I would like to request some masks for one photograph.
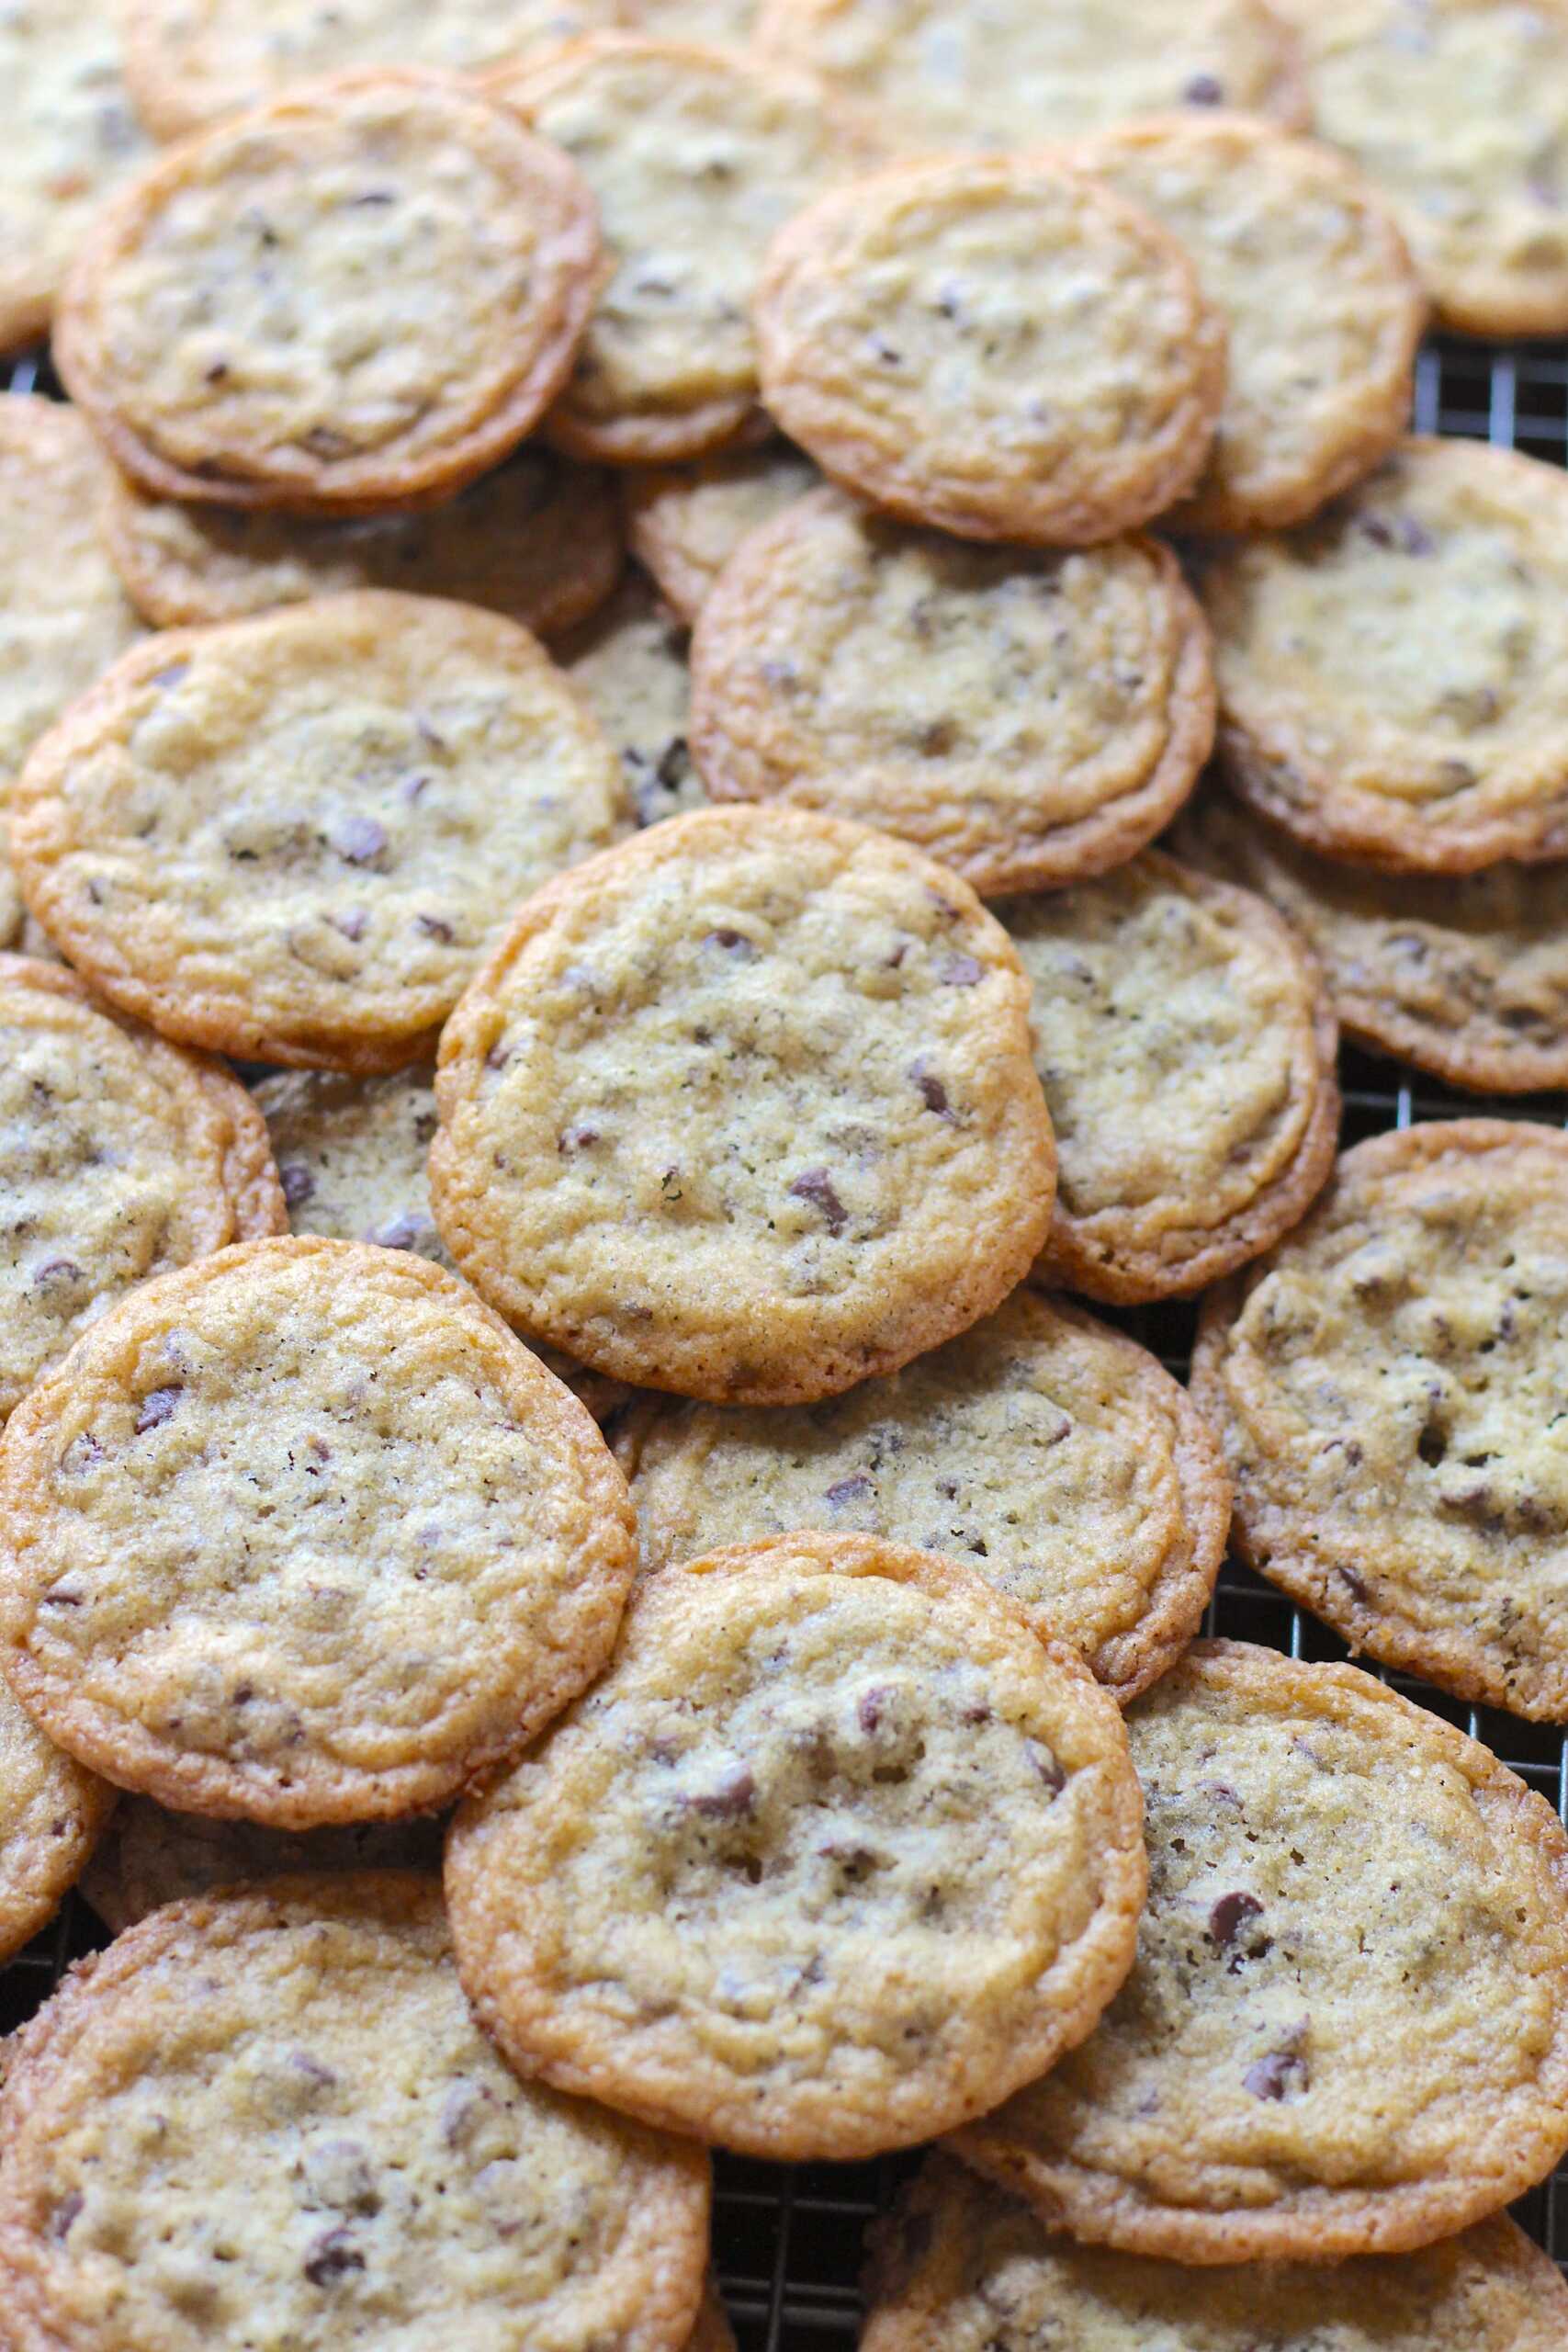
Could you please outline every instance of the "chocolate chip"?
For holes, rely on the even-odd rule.
[[[1412,516],[1399,515],[1388,517],[1372,514],[1362,518],[1359,526],[1363,535],[1376,545],[1418,558],[1428,557],[1435,551],[1436,542],[1425,527]]]
[[[378,820],[364,815],[351,815],[339,821],[329,836],[338,854],[353,865],[370,865],[384,853],[388,845],[388,834]]]
[[[1033,1740],[1026,1740],[1025,1752],[1032,1766],[1043,1784],[1053,1796],[1060,1793],[1066,1784],[1066,1773],[1057,1758],[1046,1746]]]
[[[72,2190],[53,2208],[50,2216],[48,2227],[50,2236],[57,2242],[62,2242],[68,2235],[72,2226],[83,2210],[85,2199],[82,2192]]]
[[[135,1434],[142,1434],[164,1423],[172,1418],[183,1395],[183,1389],[178,1384],[152,1390],[142,1399],[134,1426]]]
[[[1306,2088],[1307,2075],[1303,2063],[1292,2053],[1273,2052],[1247,2068],[1243,2078],[1244,2088],[1261,2100],[1283,2100],[1289,2089]]]
[[[347,912],[331,917],[333,926],[344,936],[354,944],[363,938],[368,924],[368,916],[364,910],[352,910]]]
[[[848,1215],[834,1189],[826,1168],[814,1168],[804,1172],[791,1182],[788,1189],[791,1195],[809,1202],[821,1211],[830,1235],[836,1237],[842,1231],[848,1221]]]
[[[350,205],[355,208],[378,208],[391,206],[396,200],[395,192],[386,188],[374,188],[348,199]]]
[[[291,1206],[297,1206],[310,1200],[315,1192],[315,1178],[309,1167],[301,1161],[279,1162],[278,1171],[285,1200]]]
[[[424,913],[418,913],[415,919],[418,928],[428,936],[443,944],[452,944],[457,936],[454,926],[444,919]]]
[[[691,763],[687,740],[682,735],[672,738],[660,759],[655,773],[658,784],[668,790],[676,790],[690,773]]]
[[[909,1067],[908,1075],[917,1087],[926,1108],[950,1124],[956,1124],[944,1083],[926,1069],[922,1062],[918,1061]]]
[[[1224,103],[1224,85],[1213,74],[1202,73],[1190,78],[1184,88],[1183,96],[1186,103],[1204,107],[1218,107]]]
[[[558,1140],[558,1154],[568,1155],[589,1148],[601,1140],[600,1131],[585,1124],[573,1124],[562,1131]]]
[[[79,1475],[104,1458],[104,1448],[91,1432],[84,1432],[72,1440],[60,1459],[59,1467],[63,1475]]]
[[[412,1250],[417,1248],[422,1230],[422,1226],[405,1213],[387,1220],[383,1225],[366,1233],[363,1238],[376,1246],[394,1250]]]
[[[857,1705],[857,1718],[863,1730],[869,1734],[874,1733],[886,1716],[888,1702],[894,1695],[891,1686],[878,1685],[870,1688],[862,1693]]]
[[[726,927],[714,930],[705,934],[702,944],[708,946],[714,946],[739,956],[743,960],[753,960],[760,952],[753,943],[739,932]]]
[[[43,1607],[77,1608],[84,1605],[85,1596],[82,1587],[66,1579],[62,1579],[42,1593],[39,1604]]]
[[[1240,1950],[1246,1929],[1263,1914],[1261,1902],[1248,1893],[1237,1891],[1220,1897],[1211,1908],[1208,1925],[1208,1936],[1220,1951],[1236,1951],[1230,1964],[1232,1973],[1237,1972],[1243,1953]],[[1268,1939],[1248,1941],[1249,1956],[1261,1957],[1269,1948]]]
[[[83,1270],[78,1264],[67,1259],[62,1258],[50,1261],[36,1271],[33,1279],[35,1286],[45,1287],[57,1283],[80,1282],[83,1278]]]
[[[315,2242],[303,2266],[304,2275],[311,2284],[321,2287],[333,2284],[349,2273],[366,2269],[364,2256],[355,2248],[347,2230],[339,2226],[327,2232]]]
[[[210,385],[216,385],[223,381],[230,374],[229,363],[220,359],[209,364],[203,371],[204,381]]]
[[[1356,1571],[1342,1564],[1336,1564],[1335,1573],[1344,1584],[1354,1600],[1364,1604],[1371,1600],[1371,1592],[1366,1582]]]
[[[967,987],[976,985],[984,977],[984,967],[975,957],[964,954],[956,954],[947,957],[935,975],[942,985]]]
[[[857,1474],[835,1482],[825,1491],[825,1501],[836,1508],[872,1492],[872,1480],[864,1474]]]
[[[755,1795],[754,1779],[750,1770],[744,1766],[737,1768],[714,1790],[694,1796],[689,1801],[692,1810],[706,1819],[738,1819],[751,1811]]]

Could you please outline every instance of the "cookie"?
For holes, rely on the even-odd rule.
[[[307,1070],[276,1074],[258,1084],[254,1096],[272,1136],[291,1231],[413,1251],[448,1268],[452,1265],[430,1211],[426,1162],[437,1125],[432,1068],[421,1065],[367,1079]],[[601,1422],[627,1403],[631,1392],[622,1384],[605,1380],[548,1349],[540,1357]]]
[[[51,1745],[0,1680],[0,1964],[7,1960],[48,1923],[85,1863],[112,1808],[113,1789]]]
[[[302,81],[347,72],[414,67],[461,74],[475,74],[531,50],[545,50],[623,20],[627,0],[132,0],[126,13],[126,73],[140,115],[160,139],[180,138],[288,93]]]
[[[1500,865],[1461,876],[1387,876],[1317,856],[1217,788],[1204,793],[1182,811],[1169,844],[1184,861],[1236,880],[1269,899],[1305,941],[1320,966],[1341,1028],[1374,1049],[1399,1057],[1450,1084],[1493,1093],[1568,1088],[1568,865]]]
[[[145,1280],[204,1258],[228,1245],[285,1229],[285,1205],[263,1121],[243,1089],[216,1063],[173,1046],[93,1001],[81,982],[57,964],[0,955],[0,1181],[6,1204],[0,1267],[0,1421],[100,1316]]]
[[[704,2296],[697,2321],[686,2346],[686,2352],[736,2352],[736,2339],[716,2282],[710,2281]]]
[[[1129,1966],[1145,1880],[1139,1801],[1117,1712],[1069,1649],[1037,1640],[1014,1611],[956,1564],[863,1536],[818,1534],[735,1547],[648,1580],[634,1601],[614,1666],[596,1690],[505,1779],[460,1811],[447,1843],[446,1894],[462,1979],[481,2021],[525,2073],[746,2154],[774,2158],[858,2157],[913,2142],[993,2104],[1086,2034]]]
[[[1568,2335],[1568,2290],[1554,2262],[1501,2214],[1416,2254],[1360,2257],[1329,2268],[1271,2265],[1200,2268],[1124,2256],[1048,2234],[1038,2218],[946,2157],[935,2156],[875,2232],[863,2352],[1033,2352],[1052,2343],[1105,2352],[1555,2352]]]
[[[1038,1635],[1071,1645],[1122,1704],[1165,1672],[1199,1627],[1224,1550],[1231,1498],[1217,1446],[1180,1387],[1144,1349],[1071,1306],[1021,1286],[990,1317],[893,1375],[817,1407],[746,1411],[650,1398],[626,1421],[616,1445],[631,1484],[645,1572],[721,1548],[814,1526],[874,1535],[955,1558],[1023,1612]]]
[[[453,492],[498,461],[531,429],[565,380],[593,302],[600,255],[592,195],[570,162],[483,96],[434,76],[377,74],[318,83],[168,151],[98,216],[73,271],[55,327],[54,361],[113,459],[154,495],[222,505],[350,512]]]
[[[1332,1170],[1338,1124],[1335,1022],[1316,968],[1286,923],[1264,900],[1149,851],[1115,871],[1068,891],[1010,903],[1005,921],[1032,988],[1035,1057],[1058,1147],[1058,1190],[1042,1272],[1098,1299],[1126,1303],[1194,1293],[1265,1250],[1301,1218]]]
[[[1563,174],[1568,132],[1568,12],[1560,0],[1284,0],[1299,32],[1313,115],[1319,134],[1353,155],[1393,204],[1443,324],[1485,336],[1557,334],[1568,328],[1568,182]]]
[[[74,0],[16,0],[0,16],[0,86],[6,93],[6,165],[0,191],[0,351],[45,336],[61,288],[90,221],[106,197],[151,155],[151,144],[130,102],[123,77],[120,32],[114,11],[77,6]]]
[[[1036,147],[1173,107],[1241,107],[1299,127],[1307,116],[1296,37],[1261,0],[1200,0],[1178,8],[1168,0],[1056,0],[1046,9],[1024,0],[769,0],[758,28],[758,41],[768,53],[820,74],[833,91],[888,121],[903,147],[931,150]]]
[[[823,488],[754,532],[727,567],[703,609],[692,643],[692,744],[699,772],[713,799],[780,801],[884,827],[930,851],[987,897],[1049,888],[1123,862],[1162,829],[1188,794],[1213,746],[1215,703],[1206,624],[1168,549],[1142,538],[1066,554],[968,544],[891,520]]]
[[[69,704],[138,634],[137,616],[100,545],[95,519],[108,471],[80,416],[60,404],[30,394],[0,397],[0,947],[15,946],[22,937],[23,906],[4,854],[4,826],[12,784],[33,743]]]
[[[1394,872],[1468,873],[1506,860],[1551,860],[1568,854],[1568,482],[1560,468],[1474,442],[1415,438],[1317,520],[1291,534],[1240,543],[1213,557],[1201,588],[1214,632],[1224,763],[1237,793],[1311,850]]]
[[[1224,328],[1202,297],[1191,264],[1166,230],[1111,191],[1048,156],[1018,154],[905,164],[818,198],[774,239],[755,306],[764,400],[783,429],[847,488],[909,520],[971,537],[1069,546],[1093,544],[1135,528],[1190,492],[1207,461],[1225,387]]]
[[[109,555],[142,616],[159,628],[239,620],[270,607],[365,588],[387,588],[446,596],[499,612],[548,637],[570,629],[597,609],[613,592],[623,564],[623,533],[611,476],[563,461],[538,445],[529,445],[450,501],[407,514],[317,520],[264,511],[189,505],[148,495],[117,472],[101,517]]]
[[[820,482],[819,471],[803,454],[778,436],[755,448],[726,451],[686,465],[630,469],[623,476],[629,543],[681,619],[693,623],[721,570],[746,536]]]
[[[823,187],[857,168],[866,141],[826,107],[812,79],[750,62],[744,55],[628,35],[600,34],[545,60],[495,74],[487,85],[575,163],[593,191],[608,258],[597,301],[565,392],[547,416],[546,433],[571,455],[621,464],[697,457],[759,425],[755,343],[749,313],[763,254],[773,232]]]
[[[1075,146],[1074,159],[1164,223],[1187,249],[1227,330],[1228,380],[1210,465],[1176,522],[1183,529],[1232,533],[1298,523],[1367,472],[1397,442],[1408,416],[1425,301],[1406,248],[1387,206],[1351,162],[1321,145],[1243,117],[1186,113],[1130,124]]]
[[[472,2023],[454,1971],[437,1887],[415,1872],[299,1878],[165,1907],[73,1971],[20,2037],[0,2108],[0,2262],[16,2352],[200,2352],[262,2340],[304,2346],[395,2342],[409,2352],[536,2345],[558,2352],[679,2352],[703,2292],[710,2189],[702,2153],[514,2078]]]
[[[1050,1126],[1030,1057],[1026,981],[1007,935],[960,880],[906,845],[860,827],[778,808],[704,810],[659,825],[536,894],[478,977],[444,1030],[436,1084],[440,1125],[429,1163],[436,1220],[457,1264],[506,1317],[607,1375],[723,1403],[806,1403],[898,1366],[988,1313],[1026,1272],[1048,1229],[1054,1168]]]
[[[632,820],[613,751],[580,699],[528,632],[498,616],[450,602],[365,590],[209,629],[164,632],[122,657],[35,750],[13,795],[12,858],[29,908],[56,943],[114,1003],[180,1041],[276,1063],[374,1071],[429,1057],[436,1031],[512,910],[553,873],[615,840]]]
[[[1557,1578],[1568,1504],[1553,1422],[1568,1292],[1568,1137],[1524,1122],[1461,1118],[1378,1136],[1342,1155],[1332,1184],[1307,1222],[1244,1280],[1206,1300],[1192,1375],[1198,1402],[1223,1445],[1236,1480],[1235,1537],[1244,1557],[1333,1625],[1353,1645],[1459,1694],[1546,1722],[1568,1722],[1568,1638]]]
[[[444,1818],[424,1815],[396,1821],[350,1824],[291,1833],[245,1822],[170,1811],[149,1798],[123,1796],[82,1875],[80,1893],[116,1936],[164,1905],[207,1894],[223,1887],[287,1876],[389,1868],[439,1871]]]
[[[56,1742],[118,1783],[180,1808],[296,1829],[437,1807],[484,1768],[510,1756],[590,1680],[608,1656],[634,1566],[635,1537],[624,1482],[588,1414],[458,1282],[422,1259],[348,1243],[292,1237],[240,1246],[139,1289],[99,1320],[12,1415],[0,1452],[0,1662],[20,1699]]]
[[[1269,2259],[1318,2263],[1420,2247],[1484,2217],[1551,2171],[1568,2145],[1568,1843],[1553,1810],[1478,1744],[1349,1666],[1308,1665],[1248,1645],[1201,1643],[1126,1718],[1145,1806],[1151,1889],[1134,1970],[1093,2035],[1051,2075],[956,2138],[957,2152],[1083,2241],[1198,2265]]]
[[[617,752],[625,785],[640,826],[707,806],[707,797],[690,753],[690,684],[685,631],[634,566],[607,606],[555,649],[559,662]]]

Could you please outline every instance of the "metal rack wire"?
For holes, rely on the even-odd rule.
[[[853,2346],[861,2321],[857,2285],[864,2225],[886,2203],[911,2160],[889,2159],[867,2165],[777,2167],[725,2158],[718,2164],[715,2233],[721,2282],[743,2352],[826,2352]],[[1422,351],[1417,370],[1413,423],[1420,432],[1486,439],[1568,466],[1568,345],[1504,346],[1438,340]],[[1494,1102],[1457,1093],[1389,1061],[1347,1048],[1342,1059],[1346,1143],[1421,1120],[1480,1112],[1568,1125],[1568,1098],[1540,1096]],[[1389,1674],[1383,1679],[1482,1740],[1568,1817],[1568,1736],[1494,1711],[1469,1708],[1408,1678]],[[1322,1625],[1237,1565],[1226,1564],[1209,1613],[1207,1631],[1273,1645],[1293,1657],[1342,1658],[1346,1650]],[[104,1939],[86,1906],[73,1900],[50,1932],[0,1972],[0,2034],[32,2013],[70,1960]],[[1568,2165],[1515,2208],[1522,2225],[1568,2268]],[[1179,1374],[1185,1374],[1193,1318],[1190,1307],[1139,1310],[1118,1318]],[[10,391],[57,390],[44,360],[35,354],[0,367],[0,379]]]

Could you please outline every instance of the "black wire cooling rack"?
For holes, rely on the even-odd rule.
[[[886,2204],[914,2160],[897,2157],[864,2165],[778,2167],[721,2156],[717,2164],[715,2242],[721,2283],[742,2352],[826,2352],[853,2345],[861,2324],[857,2282],[865,2225]],[[1422,350],[1417,366],[1413,422],[1417,431],[1488,440],[1568,466],[1568,344],[1512,346],[1438,340]],[[1493,1100],[1455,1092],[1389,1061],[1347,1047],[1342,1056],[1346,1144],[1427,1119],[1482,1112],[1568,1126],[1568,1097],[1542,1096]],[[1483,1741],[1568,1817],[1568,1736],[1495,1711],[1469,1708],[1407,1677],[1386,1672],[1382,1679]],[[1298,1657],[1334,1660],[1348,1654],[1324,1626],[1235,1563],[1225,1564],[1205,1631],[1267,1645]],[[0,1971],[0,2034],[32,2014],[70,1961],[105,1940],[94,1916],[74,1897],[50,1931]],[[1568,2268],[1568,2164],[1514,2209],[1521,2224]],[[1136,1309],[1115,1318],[1184,1377],[1194,1318],[1190,1306]],[[8,390],[57,392],[46,361],[34,354],[0,366]]]

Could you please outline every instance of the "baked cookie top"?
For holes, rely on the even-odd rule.
[[[1425,0],[1417,11],[1397,0],[1285,0],[1300,36],[1313,115],[1320,135],[1354,155],[1392,202],[1442,321],[1456,329],[1488,335],[1556,334],[1568,327],[1568,189],[1562,160],[1568,131],[1568,12],[1559,0]]]
[[[1568,1088],[1568,865],[1500,865],[1462,876],[1386,875],[1316,855],[1220,789],[1207,790],[1182,811],[1170,844],[1181,858],[1267,896],[1307,943],[1322,969],[1340,1027],[1376,1048],[1397,1056],[1454,1085],[1494,1093]]]
[[[775,238],[755,307],[764,400],[783,428],[846,487],[908,519],[967,537],[1066,545],[1092,544],[1137,527],[1190,491],[1208,458],[1225,384],[1224,326],[1201,296],[1191,264],[1167,231],[1116,194],[1049,155],[1018,154],[907,163],[819,198]]]
[[[460,1811],[447,1845],[446,1892],[464,1984],[486,2029],[527,2073],[753,2155],[855,2157],[912,2142],[990,2106],[1085,2034],[1129,1965],[1145,1878],[1139,1802],[1116,1709],[1069,1649],[1038,1641],[1014,1611],[957,1565],[864,1536],[814,1534],[734,1547],[644,1583],[609,1675],[510,1776]]]
[[[263,1121],[243,1088],[215,1062],[175,1047],[93,1001],[81,982],[59,964],[0,955],[0,1182],[7,1205],[0,1248],[0,1421],[97,1317],[141,1283],[236,1242],[283,1231],[286,1210]]]
[[[728,450],[687,464],[630,469],[623,476],[629,542],[633,553],[646,566],[681,620],[694,622],[718,574],[748,534],[821,482],[814,463],[779,435],[756,447]]]
[[[1082,2352],[1557,2352],[1568,2325],[1568,2290],[1555,2264],[1502,2214],[1415,2254],[1361,2257],[1334,2266],[1281,2265],[1195,2267],[1127,2256],[1048,2234],[1038,2217],[944,2155],[932,2156],[892,2214],[875,2227],[863,2352],[1032,2352],[1054,2340]]]
[[[958,2151],[1081,2239],[1190,2264],[1285,2259],[1318,2263],[1424,2245],[1488,2214],[1551,2170],[1568,2144],[1568,1844],[1554,1811],[1481,1746],[1349,1666],[1308,1665],[1245,1644],[1201,1643],[1127,1716],[1145,1808],[1151,1887],[1134,1971],[1091,2038],[999,2111],[964,2131]]]
[[[1261,0],[1193,0],[1177,8],[1168,0],[771,0],[761,17],[758,39],[774,54],[817,69],[843,96],[893,119],[907,144],[931,149],[1034,147],[1054,139],[1074,138],[1116,121],[1176,107],[1250,108],[1298,125],[1306,114],[1295,38]]]
[[[955,1558],[1015,1605],[1041,1636],[1070,1644],[1123,1704],[1160,1675],[1197,1630],[1224,1549],[1231,1497],[1216,1445],[1179,1384],[1142,1348],[1069,1305],[1019,1287],[990,1317],[893,1374],[818,1406],[746,1410],[649,1398],[621,1430],[616,1447],[630,1479],[645,1570],[657,1570],[725,1546],[816,1527],[875,1535]]]
[[[68,705],[138,634],[137,616],[103,549],[96,522],[109,472],[80,415],[60,403],[32,395],[8,395],[0,401],[0,947],[17,944],[24,912],[3,847],[4,815],[14,780],[32,745]],[[0,18],[0,52],[7,35]]]
[[[47,334],[57,297],[90,220],[107,196],[152,154],[151,144],[130,102],[123,80],[120,28],[114,12],[79,6],[77,0],[28,0],[0,14],[0,86],[6,93],[6,173],[0,190],[0,350]]]
[[[1066,891],[1009,903],[1004,919],[1031,983],[1035,1057],[1058,1147],[1058,1189],[1043,1269],[1052,1279],[1102,1299],[1128,1302],[1194,1292],[1258,1254],[1298,1221],[1332,1170],[1338,1120],[1335,1023],[1317,970],[1286,923],[1266,901],[1149,851],[1111,873]]]
[[[610,1375],[726,1403],[807,1402],[897,1366],[977,1320],[1025,1273],[1048,1228],[1054,1163],[1049,1121],[1030,1058],[1026,979],[1004,932],[958,878],[886,834],[789,809],[703,810],[655,827],[536,895],[479,974],[443,1032],[430,1180],[438,1225],[457,1265],[509,1318]]]
[[[1212,557],[1201,588],[1214,632],[1224,759],[1236,790],[1311,849],[1394,871],[1468,872],[1507,859],[1557,859],[1568,852],[1568,483],[1559,468],[1475,442],[1411,438],[1352,492],[1298,531],[1236,543]]]
[[[572,685],[583,696],[618,755],[625,785],[640,826],[707,806],[707,797],[690,754],[690,684],[685,630],[634,565],[609,603],[554,650]]]
[[[442,600],[365,591],[208,629],[164,632],[135,648],[83,696],[33,754],[13,797],[12,856],[30,909],[59,944],[114,1002],[182,1041],[279,1063],[376,1070],[428,1056],[437,1029],[511,910],[552,874],[615,839],[632,820],[610,744],[530,633],[497,615]]]
[[[437,1871],[440,1866],[444,1817],[425,1815],[390,1821],[333,1825],[295,1834],[253,1823],[171,1811],[149,1798],[122,1795],[82,1875],[79,1891],[116,1936],[166,1904],[212,1893],[220,1888],[300,1874],[392,1868]]]
[[[246,1244],[139,1289],[101,1319],[13,1415],[0,1450],[0,1664],[51,1737],[119,1783],[183,1808],[293,1827],[401,1814],[447,1802],[472,1774],[513,1753],[592,1678],[609,1653],[636,1560],[626,1485],[587,1413],[461,1283],[417,1257],[309,1237]]]
[[[1,2102],[0,2252],[17,2352],[197,2352],[257,2339],[310,2346],[393,2340],[409,2352],[506,2352],[522,2342],[577,2352],[614,2343],[631,2352],[680,2352],[697,2312],[707,2248],[709,2171],[702,2152],[515,2078],[472,2021],[453,1968],[437,1885],[416,1873],[390,1871],[289,1880],[170,1905],[73,1973],[20,2037]]]
[[[196,506],[149,495],[117,471],[102,512],[104,537],[112,560],[141,613],[157,627],[227,622],[305,599],[375,587],[446,596],[496,611],[548,637],[582,621],[610,595],[622,570],[623,533],[613,481],[603,469],[576,467],[538,445],[528,445],[453,498],[412,512],[340,518],[312,518],[256,510]]]
[[[894,521],[824,487],[751,533],[705,603],[692,644],[692,743],[699,772],[714,800],[777,800],[877,825],[919,844],[988,897],[1051,887],[1122,862],[1160,831],[1187,796],[1213,743],[1215,700],[1205,622],[1169,550],[1144,537],[1067,553],[964,543]]]
[[[114,1792],[108,1785],[56,1747],[34,1723],[0,1679],[0,1964],[7,1960],[46,1925],[83,1868],[113,1807]]]
[[[1425,298],[1388,205],[1348,159],[1258,119],[1189,112],[1125,125],[1072,148],[1073,158],[1168,226],[1190,254],[1206,297],[1220,310],[1227,331],[1228,380],[1209,468],[1177,519],[1181,528],[1231,532],[1289,526],[1309,514],[1371,469],[1397,441],[1410,411],[1415,355],[1425,317]]]
[[[1461,1118],[1376,1137],[1342,1155],[1333,1183],[1305,1224],[1247,1277],[1206,1300],[1192,1375],[1198,1402],[1223,1445],[1236,1482],[1235,1533],[1245,1556],[1371,1655],[1458,1693],[1545,1721],[1568,1722],[1568,1607],[1560,1573],[1568,1489],[1553,1401],[1568,1369],[1568,1136],[1525,1122]]]
[[[603,34],[491,77],[487,86],[575,162],[592,191],[608,256],[595,307],[565,391],[545,428],[570,454],[626,463],[690,458],[721,446],[756,421],[756,350],[750,312],[762,257],[773,233],[819,190],[864,164],[867,139],[827,107],[816,81],[735,53],[629,35]]]
[[[385,74],[316,83],[166,152],[100,214],[84,245],[56,324],[54,354],[61,375],[116,461],[153,493],[202,503],[343,511],[454,490],[496,462],[533,426],[564,380],[592,304],[600,256],[592,196],[570,162],[484,96],[434,75]]]
[[[125,21],[127,78],[141,118],[162,140],[180,137],[278,96],[310,78],[381,68],[423,68],[458,74],[474,74],[531,50],[547,49],[626,19],[630,0],[333,0],[329,7],[314,0],[131,0]]]

